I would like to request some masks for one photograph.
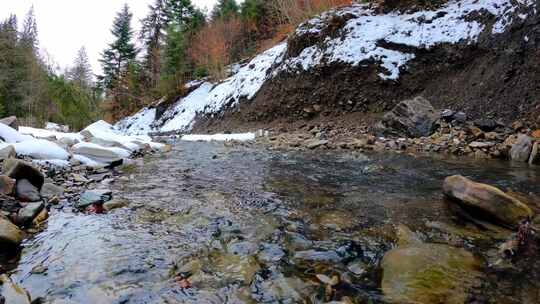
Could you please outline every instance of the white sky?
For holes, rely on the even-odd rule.
[[[137,31],[141,25],[139,21],[148,13],[148,5],[154,2],[154,0],[21,0],[0,0],[0,19],[3,20],[13,13],[17,15],[20,24],[32,5],[34,5],[38,28],[41,48],[46,50],[63,69],[72,63],[78,50],[83,46],[85,46],[95,73],[100,73],[101,69],[98,60],[102,51],[112,39],[110,32],[114,18],[124,3],[128,3],[134,16],[131,24]],[[217,0],[191,0],[194,4],[201,8],[207,8],[209,12]]]

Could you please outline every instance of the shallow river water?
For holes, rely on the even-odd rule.
[[[149,156],[125,172],[129,179],[118,180],[113,187],[115,197],[129,199],[130,206],[104,215],[86,215],[65,210],[53,210],[46,230],[26,242],[19,265],[10,277],[42,303],[326,303],[332,301],[347,303],[385,303],[379,287],[381,274],[379,264],[382,257],[395,243],[394,225],[404,224],[421,235],[427,241],[448,243],[473,251],[487,264],[488,252],[501,241],[491,236],[452,238],[448,231],[462,229],[464,225],[443,199],[441,192],[442,182],[447,175],[459,174],[506,189],[539,194],[540,170],[500,162],[453,160],[390,154],[362,154],[350,152],[277,152],[239,146],[231,148],[221,143],[194,143],[180,142],[168,154]],[[538,278],[537,269],[524,274],[492,273],[486,268],[482,282],[469,294],[480,303],[512,303],[531,302],[538,293],[539,283],[525,278]],[[330,278],[337,276],[340,281],[331,288],[320,282],[321,274]],[[474,230],[472,236],[482,233]]]

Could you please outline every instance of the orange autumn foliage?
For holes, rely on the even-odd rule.
[[[231,18],[228,20],[219,19],[212,22],[203,27],[194,37],[191,43],[190,55],[197,65],[206,67],[211,77],[215,79],[220,79],[224,78],[226,73],[225,66],[230,63],[231,57],[237,41],[241,40],[242,32],[242,21],[238,18]]]

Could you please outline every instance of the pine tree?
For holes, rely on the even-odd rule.
[[[34,12],[34,7],[32,6],[27,14],[23,24],[23,29],[21,35],[21,42],[22,46],[34,52],[38,51],[38,34],[37,25]]]
[[[135,60],[137,55],[137,51],[133,42],[133,31],[131,27],[132,14],[129,9],[129,5],[125,4],[122,10],[117,15],[113,23],[113,27],[111,32],[115,38],[114,42],[110,44],[108,48],[102,53],[102,58],[100,61],[102,64],[104,75],[99,78],[103,87],[107,89],[113,89],[115,82],[118,81],[122,73],[125,72],[129,64]]]
[[[91,90],[92,84],[92,78],[93,76],[91,67],[85,47],[81,47],[81,48],[78,52],[73,64],[73,67],[69,70],[67,74],[67,78],[82,90],[87,91]]]
[[[239,7],[236,1],[234,0],[218,0],[218,1],[213,10],[211,15],[213,20],[220,19],[225,19],[225,20],[229,19],[238,15],[239,11]]]
[[[141,19],[142,27],[139,38],[141,39],[145,48],[145,56],[143,65],[145,74],[149,81],[149,88],[152,89],[156,88],[160,79],[162,62],[162,50],[163,42],[167,25],[165,11],[165,0],[155,0],[154,4],[149,6],[150,13],[142,21]]]

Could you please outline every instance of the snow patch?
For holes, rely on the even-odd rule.
[[[240,133],[236,134],[224,134],[202,135],[198,135],[194,134],[182,136],[181,140],[186,141],[243,141],[250,141],[255,139],[255,133]]]
[[[17,154],[21,156],[28,156],[34,159],[50,160],[53,159],[61,160],[65,160],[69,159],[69,153],[65,150],[56,144],[50,141],[42,139],[34,139],[12,144]]]

